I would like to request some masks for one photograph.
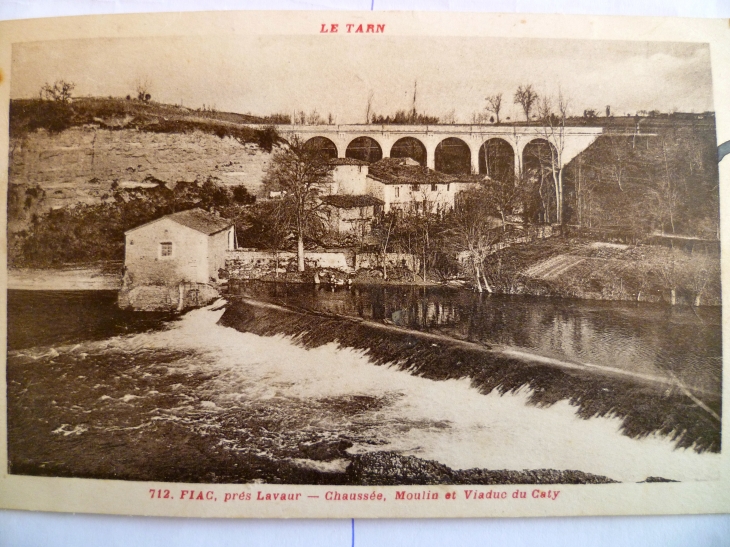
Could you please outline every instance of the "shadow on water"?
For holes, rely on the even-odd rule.
[[[122,310],[116,306],[117,291],[30,291],[8,290],[7,294],[8,302],[8,350],[15,350],[38,346],[73,343],[85,340],[100,340],[112,336],[142,332],[159,327],[166,321],[174,317],[171,313],[138,312]]]
[[[372,287],[338,291],[304,286],[242,283],[231,287],[232,301],[220,321],[223,325],[260,335],[285,334],[304,347],[312,348],[330,343],[361,350],[377,365],[394,364],[400,369],[433,380],[469,378],[473,386],[485,395],[496,390],[500,395],[528,388],[530,404],[546,407],[567,399],[581,418],[616,416],[622,420],[621,432],[634,439],[657,433],[671,438],[677,447],[714,452],[720,451],[721,377],[720,310],[679,311],[657,306],[512,297],[480,298],[469,291],[394,287]],[[618,370],[621,374],[560,366],[561,359],[577,363],[587,362]],[[526,348],[536,355],[555,359],[508,358],[500,350],[504,348]]]

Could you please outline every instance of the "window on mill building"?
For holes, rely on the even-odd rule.
[[[172,257],[173,251],[173,246],[172,242],[160,242],[160,258],[168,258]]]

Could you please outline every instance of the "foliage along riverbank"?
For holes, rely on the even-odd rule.
[[[671,295],[674,290],[675,304],[721,306],[720,267],[719,255],[698,245],[698,250],[689,251],[657,245],[623,245],[585,239],[555,237],[506,247],[489,256],[485,262],[484,275],[488,280],[489,293],[616,301],[666,302],[671,304]],[[404,268],[388,268],[388,278],[384,279],[382,271],[376,268],[362,269],[352,273],[323,268],[308,268],[303,272],[290,270],[257,277],[258,281],[315,284],[315,273],[322,284],[338,286],[354,285],[431,286],[443,285],[474,288],[472,279],[454,276],[449,279],[431,280]],[[233,277],[234,282],[246,282]]]
[[[501,249],[489,258],[487,274],[492,292],[502,294],[615,301],[638,301],[671,304],[671,289],[675,290],[675,303],[685,305],[721,306],[720,261],[718,255],[704,251],[691,252],[654,245],[627,246],[580,239],[553,238]],[[9,286],[14,289],[31,290],[106,290],[119,288],[122,264],[118,259],[77,265],[61,264],[44,268],[13,268],[9,270]],[[438,286],[471,287],[470,280],[454,278],[445,282],[426,281],[406,268],[390,268],[387,281],[379,269],[362,269],[352,273],[329,269],[308,269],[304,272],[289,271],[261,276],[261,282],[314,284],[315,272],[324,286],[348,286],[348,280],[354,286],[380,285],[397,286]],[[246,282],[235,278],[231,282]]]

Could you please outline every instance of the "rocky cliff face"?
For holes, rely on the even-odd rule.
[[[200,132],[184,133],[157,133],[128,129],[110,130],[92,126],[72,128],[53,135],[41,129],[10,143],[10,184],[32,187],[39,186],[45,190],[45,207],[61,207],[79,203],[98,203],[109,194],[113,181],[125,187],[139,185],[155,179],[168,183],[183,181],[203,181],[212,176],[229,185],[244,185],[253,195],[261,195],[263,172],[271,156],[254,144],[242,144],[230,137],[221,138]]]

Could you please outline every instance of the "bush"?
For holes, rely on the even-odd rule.
[[[249,192],[245,186],[238,186],[233,189],[233,199],[236,203],[244,205],[245,204],[252,204],[256,202],[256,197],[249,193]]]
[[[211,178],[202,184],[179,182],[173,191],[161,184],[153,188],[113,189],[114,202],[95,205],[79,205],[75,207],[52,210],[40,217],[35,217],[26,231],[10,234],[8,262],[11,267],[51,267],[69,263],[82,263],[98,261],[119,260],[124,259],[124,232],[130,229],[170,213],[198,207],[217,210],[226,218],[232,218],[236,213],[232,192]]]

